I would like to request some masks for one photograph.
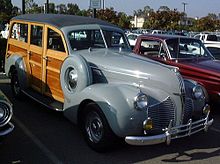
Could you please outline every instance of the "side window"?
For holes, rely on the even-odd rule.
[[[58,51],[65,52],[65,50],[63,42],[61,37],[60,34],[59,34],[53,30],[48,28],[48,37],[47,48],[50,49]]]
[[[196,35],[195,37],[196,39],[200,39],[200,35]]]
[[[30,43],[34,45],[42,47],[42,33],[43,27],[41,26],[31,25],[31,38]]]
[[[142,40],[141,42],[140,53],[144,55],[153,56],[158,56],[160,52],[161,54],[162,52],[162,48],[163,48],[161,43],[159,41],[155,40]]]
[[[72,50],[81,50],[91,48],[105,48],[105,45],[102,36],[100,32],[100,30],[76,30],[78,31],[73,31],[68,34],[68,38],[70,42]]]
[[[28,26],[27,24],[19,23],[14,23],[11,29],[11,33],[10,38],[12,38],[23,42],[27,42],[28,34]]]

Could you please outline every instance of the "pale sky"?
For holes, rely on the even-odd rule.
[[[112,7],[117,11],[124,12],[128,15],[133,15],[133,11],[136,10],[145,8],[143,7],[145,6],[149,6],[155,10],[158,10],[160,6],[167,6],[171,9],[177,8],[178,11],[183,11],[185,6],[181,3],[187,3],[186,8],[186,12],[189,17],[203,17],[208,15],[208,13],[215,13],[217,16],[220,12],[220,0],[104,0],[105,7]],[[90,0],[65,0],[61,1],[59,0],[49,0],[49,2],[57,4],[63,3],[65,4],[70,3],[74,3],[78,5],[80,9],[88,9]],[[12,4],[21,8],[21,4],[22,0],[12,0]],[[46,1],[47,0],[33,0],[40,5],[43,5]]]

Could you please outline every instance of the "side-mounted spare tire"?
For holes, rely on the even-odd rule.
[[[66,58],[62,65],[61,70],[60,78],[61,80],[61,87],[63,91],[65,97],[69,98],[74,94],[81,91],[82,90],[86,87],[92,84],[92,73],[88,63],[85,58],[84,58],[80,55],[74,55],[67,58]]]

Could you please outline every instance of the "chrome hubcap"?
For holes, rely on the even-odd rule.
[[[99,115],[95,112],[90,112],[87,116],[85,127],[90,140],[91,141],[95,143],[97,143],[102,139],[103,135],[103,126],[102,121]]]

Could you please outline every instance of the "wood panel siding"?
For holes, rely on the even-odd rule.
[[[64,96],[61,88],[60,81],[60,73],[58,72],[52,71],[54,70],[47,69],[46,87],[46,93],[50,95],[51,95],[51,97],[55,98],[59,101],[63,102],[64,100]]]
[[[30,79],[31,81],[31,85],[34,89],[39,88],[36,90],[41,90],[42,85],[41,76],[42,78],[41,70],[41,66],[38,65],[34,63],[30,63],[30,67],[31,75]]]

